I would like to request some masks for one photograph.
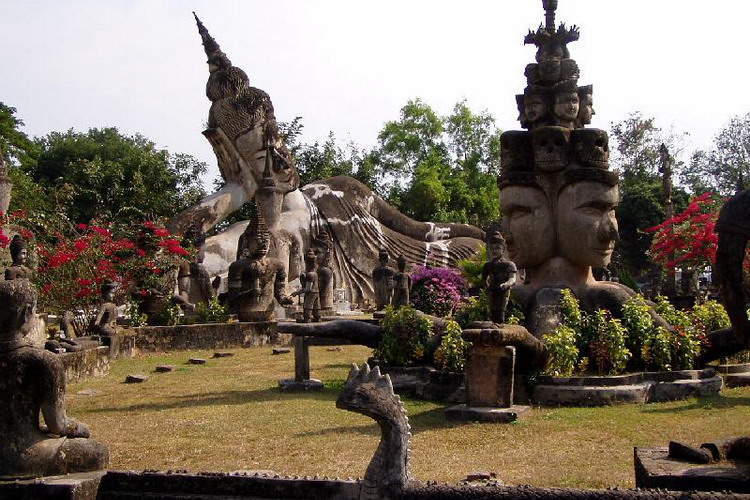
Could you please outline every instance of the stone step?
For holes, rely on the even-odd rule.
[[[723,375],[726,374],[750,373],[750,363],[744,363],[742,364],[736,364],[718,365],[716,368],[717,372]]]
[[[722,375],[724,379],[725,386],[729,388],[741,387],[745,387],[750,386],[750,371],[743,373],[730,373]]]

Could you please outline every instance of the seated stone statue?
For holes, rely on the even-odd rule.
[[[197,249],[195,259],[191,262],[184,262],[179,266],[178,275],[178,293],[173,299],[185,311],[193,312],[198,304],[208,304],[216,295],[210,276],[203,264],[205,253],[204,249],[205,235],[198,230],[192,229],[185,233],[182,243],[183,247],[192,246]]]
[[[299,295],[304,295],[303,309],[304,307],[302,322],[307,323],[313,321],[317,322],[320,321],[320,298],[316,260],[316,254],[310,249],[305,256],[306,272],[300,275],[301,288],[292,294],[292,296]]]
[[[379,253],[379,265],[372,271],[373,287],[375,291],[376,309],[383,310],[386,306],[391,305],[392,301],[394,285],[394,270],[388,267],[389,256],[387,250],[383,248]]]
[[[90,432],[86,425],[66,416],[65,409],[65,375],[61,360],[52,353],[30,345],[24,337],[33,327],[37,294],[28,281],[17,279],[0,283],[0,348],[0,432],[4,436],[0,443],[0,477],[27,477],[63,474],[101,469],[107,466],[109,459],[108,449],[102,444],[89,438]],[[40,412],[47,427],[39,426]]]
[[[117,307],[113,300],[114,293],[116,285],[112,283],[103,283],[100,288],[102,303],[97,314],[93,322],[92,333],[96,335],[100,335],[109,337],[115,334],[115,328],[117,317]]]
[[[270,237],[262,215],[256,211],[252,221],[247,227],[242,239],[244,247],[238,260],[230,266],[228,297],[231,311],[236,312],[240,321],[269,321],[274,319],[274,312],[275,300],[282,305],[288,305],[292,303],[291,299],[284,295],[286,276],[283,265],[276,259],[267,256],[269,248]]]
[[[32,277],[32,270],[26,266],[28,258],[28,252],[26,242],[23,237],[19,235],[15,235],[10,243],[9,248],[12,260],[12,266],[11,266],[5,270],[5,279],[8,280],[21,279],[25,278],[28,279]]]
[[[510,296],[511,289],[516,282],[517,269],[514,263],[507,258],[507,251],[505,241],[500,232],[495,232],[488,237],[488,251],[491,259],[484,265],[482,273],[483,281],[487,288],[489,304],[490,321],[500,324],[504,324],[506,320],[506,312]]]
[[[406,259],[403,255],[400,255],[397,261],[398,271],[394,276],[394,287],[392,301],[392,305],[395,307],[399,307],[407,305],[410,303],[410,291],[412,283],[411,276],[405,271],[408,263]]]

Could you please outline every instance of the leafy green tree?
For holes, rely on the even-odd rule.
[[[695,193],[711,191],[724,195],[732,195],[743,190],[750,188],[750,113],[732,117],[727,125],[715,136],[712,148],[707,151],[699,150],[693,153],[690,164],[690,168],[682,172],[681,179],[693,189]]]
[[[15,116],[16,108],[8,106],[0,101],[0,153],[8,164],[13,165],[23,164],[28,165],[33,164],[35,158],[38,153],[38,148],[34,143],[24,132],[19,129],[25,124],[21,119]]]
[[[62,190],[69,192],[64,209],[69,221],[76,223],[86,223],[96,218],[124,223],[149,217],[169,217],[198,202],[205,194],[200,178],[206,170],[206,165],[187,154],[171,154],[139,134],[128,136],[122,134],[115,128],[93,128],[84,133],[71,130],[64,132],[53,132],[35,141],[40,151],[37,162],[23,167],[31,179],[49,192]]]

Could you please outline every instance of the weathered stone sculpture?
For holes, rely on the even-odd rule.
[[[411,276],[406,271],[408,263],[406,259],[403,255],[400,255],[397,261],[398,271],[394,276],[394,289],[392,301],[392,305],[395,307],[399,307],[407,305],[410,303],[410,294],[412,283]]]
[[[373,193],[369,188],[349,177],[337,177],[315,182],[299,189],[299,178],[291,155],[284,145],[276,123],[273,105],[267,93],[251,86],[245,72],[234,66],[199,20],[198,27],[208,59],[210,74],[205,93],[212,102],[205,134],[214,148],[225,183],[223,188],[173,220],[169,228],[178,233],[197,224],[205,232],[254,197],[271,233],[269,256],[281,259],[290,282],[299,277],[305,252],[325,227],[330,231],[333,240],[331,268],[337,286],[351,290],[353,302],[360,303],[375,296],[369,274],[377,264],[376,250],[385,246],[391,255],[404,254],[410,264],[441,266],[451,265],[474,254],[481,246],[484,235],[478,228],[461,224],[437,224],[418,222],[406,217]],[[247,223],[242,222],[207,240],[205,266],[211,274],[224,274],[235,257],[238,240]]]
[[[205,240],[205,235],[194,227],[185,233],[182,243],[183,247],[192,247],[197,250],[193,261],[181,263],[178,270],[178,294],[173,298],[186,312],[193,312],[198,304],[208,304],[216,295],[209,274],[203,265],[205,254],[204,248]]]
[[[318,283],[318,278],[316,256],[314,252],[311,248],[305,256],[306,271],[300,277],[301,288],[291,295],[303,295],[304,299],[303,306],[303,314],[302,323],[308,323],[312,321],[318,322],[321,319],[320,314],[320,295]]]
[[[617,175],[609,170],[608,136],[603,130],[578,128],[588,123],[593,114],[591,86],[577,87],[578,69],[566,46],[580,37],[577,27],[554,26],[556,2],[545,1],[546,25],[527,35],[525,43],[537,46],[537,63],[526,67],[528,86],[524,94],[522,124],[529,131],[508,131],[501,136],[502,170],[498,181],[503,218],[502,231],[506,238],[510,259],[525,272],[525,283],[515,288],[513,294],[526,313],[528,329],[538,337],[558,326],[560,319],[557,308],[561,288],[570,288],[587,310],[606,309],[620,317],[622,304],[635,292],[618,283],[594,280],[591,267],[607,267],[619,236],[615,212],[619,199]]]
[[[0,477],[28,477],[63,474],[101,469],[108,465],[108,450],[104,445],[89,438],[90,432],[86,425],[66,416],[65,409],[65,375],[61,360],[52,353],[29,345],[24,337],[32,327],[35,314],[36,294],[27,279],[18,279],[0,283],[0,348],[0,424],[0,432],[4,436],[0,443]],[[40,411],[44,418],[46,429],[39,427]]]
[[[28,258],[28,252],[26,242],[22,236],[17,234],[12,239],[10,243],[9,248],[12,260],[12,266],[11,266],[5,270],[5,280],[28,279],[32,277],[32,272],[30,268],[26,266]]]
[[[8,174],[8,170],[3,157],[0,153],[0,212],[7,214],[11,199],[12,187],[13,185]]]
[[[506,320],[506,312],[509,301],[511,289],[516,282],[517,269],[514,263],[507,258],[507,247],[504,239],[498,231],[488,236],[487,248],[490,260],[483,266],[482,277],[488,292],[490,320],[495,323],[504,324]]]
[[[379,260],[379,264],[372,272],[373,287],[375,291],[375,295],[376,309],[379,311],[391,304],[393,295],[394,285],[394,278],[395,272],[388,265],[389,259],[389,255],[387,250],[383,248],[379,252],[378,256]]]
[[[331,239],[330,235],[327,231],[323,231],[317,241],[320,251],[317,270],[321,315],[330,316],[334,314],[333,303],[334,297],[335,277],[331,267],[331,263],[333,243]]]
[[[262,214],[256,211],[254,216],[243,234],[243,246],[240,258],[230,266],[229,283],[229,302],[231,311],[236,312],[240,321],[270,321],[274,319],[274,312],[275,300],[282,305],[291,304],[291,300],[284,295],[284,289],[286,282],[286,276],[283,266],[279,260],[267,256],[270,242],[270,237]]]
[[[93,322],[92,333],[109,337],[115,335],[115,328],[117,317],[117,307],[113,300],[116,287],[115,283],[105,283],[100,286],[102,304]]]

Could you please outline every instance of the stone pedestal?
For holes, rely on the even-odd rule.
[[[446,409],[446,417],[451,420],[464,420],[508,423],[518,420],[530,407],[513,405],[514,397],[514,378],[516,355],[516,348],[503,344],[503,335],[491,335],[468,330],[464,332],[464,338],[473,343],[468,352],[465,372],[466,404],[454,406]],[[500,332],[506,325],[496,325]]]
[[[295,366],[295,379],[279,380],[279,389],[285,392],[304,391],[310,391],[312,390],[319,391],[323,389],[323,383],[319,380],[310,378],[309,349],[309,345],[304,336],[294,336],[292,343],[294,348]]]

